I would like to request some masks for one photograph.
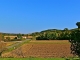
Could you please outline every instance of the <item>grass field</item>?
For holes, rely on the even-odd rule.
[[[80,58],[0,58],[0,60],[80,60]]]
[[[63,58],[0,58],[0,60],[66,60]]]

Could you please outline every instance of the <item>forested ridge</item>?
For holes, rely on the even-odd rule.
[[[67,28],[62,29],[64,30],[54,29],[50,29],[39,32],[32,33],[31,35],[33,36],[37,36],[36,39],[39,40],[67,40],[72,39],[71,36],[71,32],[75,31],[76,29],[77,31],[77,28],[73,29],[68,30],[70,29]]]

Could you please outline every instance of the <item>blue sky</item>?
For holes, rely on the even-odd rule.
[[[48,29],[61,29],[68,28],[70,29],[78,27],[74,24],[79,21],[80,21],[80,0],[0,0],[0,32],[15,33],[29,33],[36,32]]]

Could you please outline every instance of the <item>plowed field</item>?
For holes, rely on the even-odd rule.
[[[58,43],[54,43],[54,40],[52,44],[52,41],[50,44],[50,42],[46,44],[45,43],[39,44],[38,43],[36,44],[32,42],[31,42],[28,44],[26,44],[22,46],[17,49],[12,51],[13,52],[6,53],[1,56],[6,57],[69,57],[74,56],[69,52],[71,52],[70,47],[70,43],[67,41],[64,42],[66,43],[62,43],[59,41],[57,41]],[[56,41],[55,41],[55,42],[56,42]]]

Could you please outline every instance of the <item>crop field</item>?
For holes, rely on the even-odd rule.
[[[68,40],[31,40],[30,43],[31,43],[35,44],[33,43],[38,44],[52,44],[50,43],[55,44],[70,44]]]
[[[19,58],[22,57],[35,57],[48,58],[54,58],[52,57],[56,58],[60,58],[71,57],[74,56],[69,52],[71,52],[70,48],[70,44],[67,40],[63,41],[65,40],[61,40],[47,41],[37,41],[33,40],[35,41],[30,41],[29,43],[25,44],[22,46],[10,52],[3,54],[2,57],[16,57],[14,58],[19,57]]]

